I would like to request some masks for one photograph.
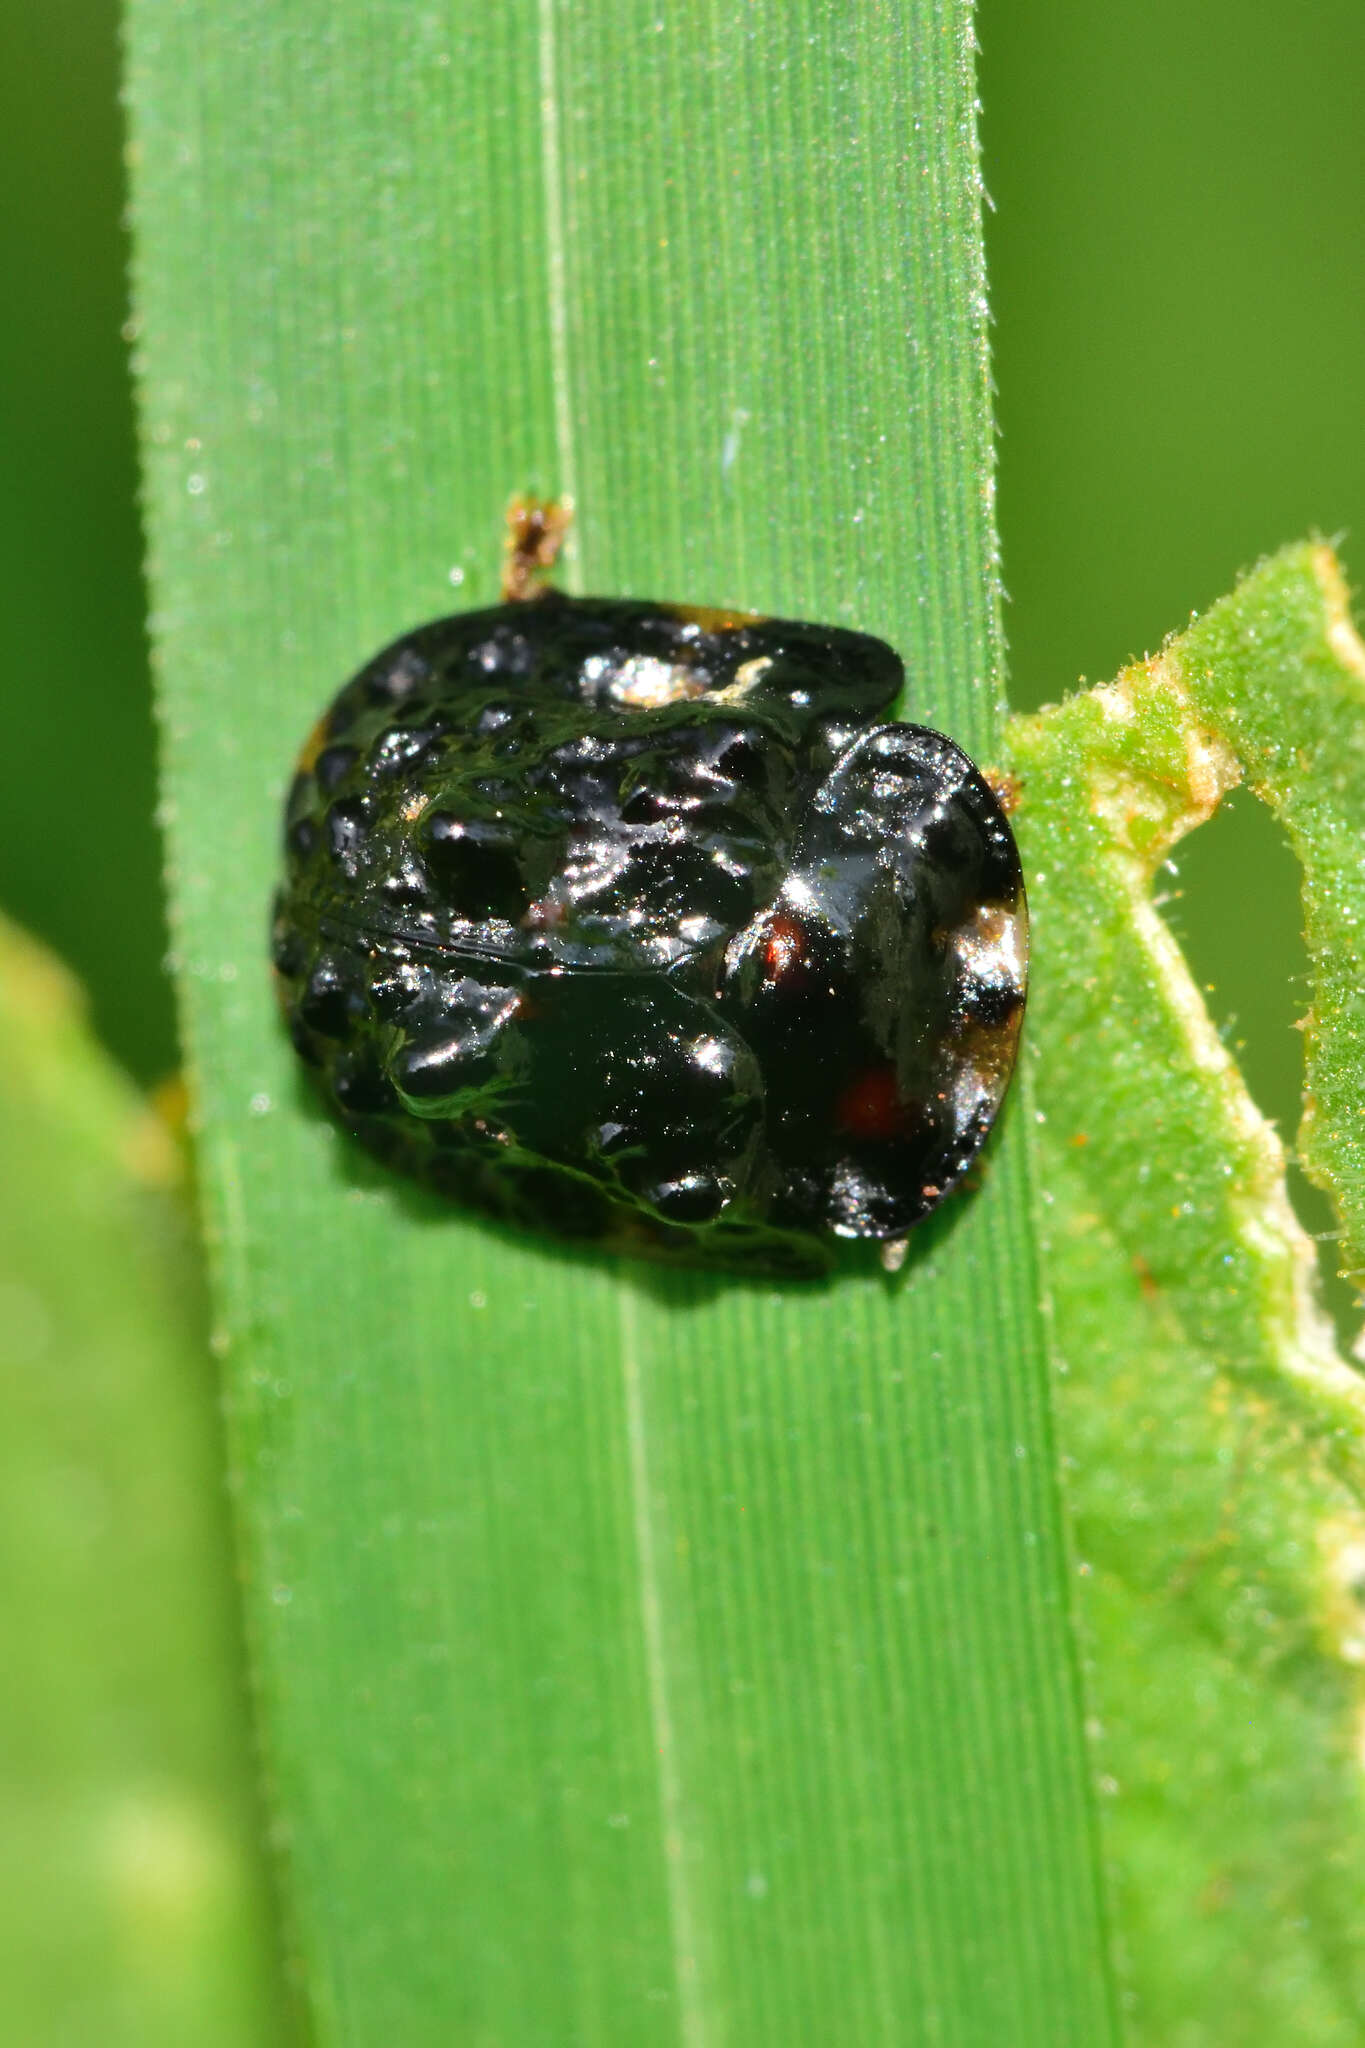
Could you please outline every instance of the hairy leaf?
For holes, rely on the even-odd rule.
[[[1365,1978],[1354,1930],[1365,1902],[1365,1787],[1362,1783],[1365,1385],[1339,1355],[1316,1294],[1313,1250],[1288,1204],[1281,1142],[1254,1107],[1152,898],[1152,881],[1175,846],[1243,775],[1283,820],[1300,857],[1314,981],[1306,1155],[1341,1203],[1351,1267],[1359,1267],[1361,1064],[1358,923],[1365,910],[1365,661],[1329,551],[1305,546],[1275,557],[1152,660],[1009,729],[1036,934],[1030,1046],[1039,1116],[1041,1210],[1058,1354],[1058,1424],[1077,1551],[1104,1834],[1131,2040],[1154,2047],[1359,2042]],[[1255,902],[1247,903],[1247,943],[1256,943]]]

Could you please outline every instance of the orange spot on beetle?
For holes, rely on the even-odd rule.
[[[297,760],[297,773],[304,774],[311,772],[329,737],[330,713],[320,718],[310,731]]]
[[[676,605],[660,607],[683,621],[694,624],[707,633],[727,633],[763,623],[764,615],[752,612],[728,610],[716,607]]]
[[[1007,818],[1017,811],[1022,792],[1021,780],[1013,773],[988,767],[982,770],[983,777]]]

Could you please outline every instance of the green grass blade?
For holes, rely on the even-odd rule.
[[[179,1152],[167,1130],[91,1036],[76,986],[50,955],[0,918],[0,1382],[0,1578],[5,1585],[6,1675],[0,1705],[0,2039],[17,2045],[96,2041],[104,2048],[265,2048],[283,2038],[268,1896],[252,1840],[242,1689],[199,1267]]]
[[[1102,2044],[1111,2034],[1049,1434],[1021,1129],[998,1148],[980,1195],[929,1227],[899,1284],[852,1257],[826,1293],[647,1276],[510,1239],[403,1194],[358,1161],[303,1097],[269,1004],[261,956],[280,799],[298,739],[341,679],[380,641],[426,613],[493,594],[500,509],[514,488],[572,489],[579,508],[575,582],[848,620],[890,635],[909,658],[914,712],[989,750],[999,675],[969,10],[959,4],[649,8],[626,1],[409,12],[319,0],[133,0],[130,12],[143,418],[176,914],[274,1793],[321,2042],[585,2044]]]
[[[1360,2043],[1365,1981],[1356,1933],[1365,1901],[1360,1592],[1365,1547],[1365,1384],[1340,1356],[1316,1293],[1313,1249],[1289,1207],[1281,1143],[1254,1107],[1152,898],[1152,884],[1178,843],[1243,775],[1285,822],[1301,859],[1314,985],[1310,1157],[1341,1205],[1350,1264],[1359,1265],[1361,1066],[1358,926],[1365,915],[1359,852],[1365,812],[1365,661],[1329,551],[1301,546],[1272,559],[1151,661],[1011,727],[1008,744],[1022,786],[1017,822],[1031,878],[1036,958],[1030,1042],[1039,1105],[1046,1250],[1060,1364],[1058,1422],[1083,1586],[1081,1619],[1132,2048],[1272,2048],[1294,2035],[1326,2048]]]

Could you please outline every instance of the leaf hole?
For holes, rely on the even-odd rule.
[[[1287,1185],[1296,1216],[1316,1245],[1324,1301],[1348,1356],[1360,1333],[1362,1316],[1353,1290],[1337,1272],[1337,1220],[1328,1195],[1307,1179],[1294,1154],[1303,1089],[1303,1034],[1296,1026],[1310,1007],[1311,985],[1301,917],[1299,867],[1284,834],[1267,808],[1243,788],[1223,801],[1212,818],[1180,843],[1169,866],[1158,872],[1154,894],[1179,942],[1221,1037],[1237,1060],[1252,1099],[1278,1131],[1288,1155]]]

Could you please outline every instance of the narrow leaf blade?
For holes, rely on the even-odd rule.
[[[917,712],[987,745],[998,683],[968,11],[960,5],[695,7],[673,20],[626,0],[587,12],[552,1],[388,25],[360,6],[134,2],[132,44],[149,488],[177,901],[273,1773],[322,2041],[729,2042],[1104,2042],[1107,1990],[1050,1455],[1021,1134],[997,1152],[982,1194],[929,1226],[901,1284],[854,1258],[827,1293],[651,1277],[500,1234],[389,1186],[305,1101],[263,991],[262,928],[289,754],[336,684],[381,640],[447,603],[491,596],[499,510],[514,488],[575,490],[579,584],[809,613],[887,631],[909,655]]]

